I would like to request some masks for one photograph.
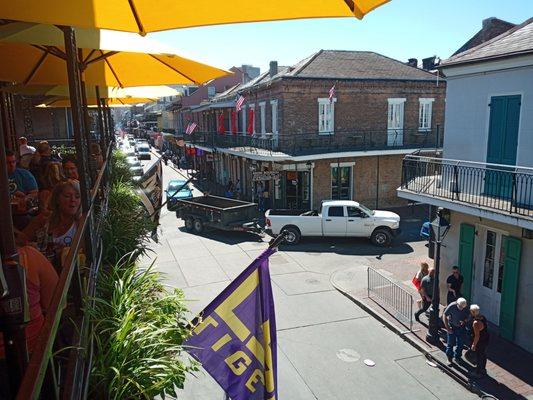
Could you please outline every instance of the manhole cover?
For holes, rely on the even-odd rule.
[[[360,359],[360,355],[355,350],[351,349],[339,349],[336,354],[339,359],[345,362],[350,363],[356,362]]]
[[[362,362],[364,362],[364,364],[370,367],[374,367],[375,366],[375,362],[369,359],[366,359]]]

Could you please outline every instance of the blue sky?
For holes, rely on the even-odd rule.
[[[263,72],[268,68],[269,61],[277,60],[280,65],[291,65],[321,49],[358,50],[371,50],[404,61],[412,57],[420,59],[435,55],[444,59],[448,57],[480,29],[483,19],[494,16],[515,23],[520,23],[533,16],[533,0],[392,0],[365,17],[362,21],[355,19],[327,19],[286,21],[194,28],[157,33],[149,36],[175,47],[179,54],[223,68],[245,64],[259,66]]]

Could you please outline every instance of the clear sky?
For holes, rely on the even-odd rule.
[[[149,36],[175,47],[179,54],[223,68],[248,64],[260,67],[263,73],[271,60],[277,60],[280,65],[291,65],[321,49],[356,50],[371,50],[402,61],[412,57],[420,59],[435,55],[446,59],[481,28],[482,20],[493,16],[514,23],[520,23],[533,16],[533,0],[393,0],[369,14],[362,21],[355,19],[321,19],[242,24],[186,29],[157,33]]]

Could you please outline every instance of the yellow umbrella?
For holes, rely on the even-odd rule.
[[[104,99],[104,101],[108,106],[113,107],[129,107],[133,105],[147,103],[157,101],[157,99],[149,98],[137,98],[131,97],[129,98],[114,98]],[[61,108],[70,107],[70,100],[66,98],[57,98],[49,100],[43,102],[43,103],[36,106],[40,108],[47,107]],[[87,98],[87,103],[88,107],[97,107],[98,105],[97,99],[93,97]]]
[[[390,0],[265,0],[261,1],[243,0],[216,1],[210,0],[118,0],[0,0],[0,18],[6,19],[89,28],[109,29],[142,33],[181,28],[234,23],[329,17],[356,17],[360,19],[366,14]]]
[[[143,86],[139,87],[118,88],[116,87],[100,87],[100,98],[105,99],[145,98],[146,99],[157,99],[163,97],[178,96],[182,93],[168,86]],[[0,88],[0,90],[11,93],[16,94],[35,96],[40,95],[46,96],[69,97],[69,90],[68,86],[52,85],[11,85]],[[86,93],[89,98],[96,97],[96,91],[94,86],[87,86]]]
[[[212,79],[229,74],[229,72],[179,56],[170,47],[153,40],[129,33],[112,31],[103,31],[82,29],[76,32],[80,58],[85,82],[92,85],[122,87],[131,86],[203,83]],[[62,45],[64,41],[63,32],[54,26],[29,23],[10,23],[0,27],[0,58],[8,62],[0,62],[0,80],[35,85],[68,85],[68,78],[64,60],[66,55]]]

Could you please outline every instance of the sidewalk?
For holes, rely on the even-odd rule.
[[[470,372],[475,367],[466,361],[460,365],[455,364],[451,368],[446,366],[446,357],[443,351],[445,343],[445,333],[442,331],[440,347],[433,346],[425,341],[427,329],[427,320],[426,316],[421,317],[422,323],[418,323],[413,319],[413,326],[412,331],[393,317],[392,310],[388,310],[373,299],[368,297],[366,279],[366,274],[362,274],[360,268],[353,267],[338,271],[332,274],[331,279],[333,285],[342,293],[403,338],[433,361],[450,376],[474,392],[483,395],[488,394],[500,400],[516,400],[533,399],[533,355],[502,338],[492,328],[490,343],[488,350],[487,377],[476,380],[471,379]],[[418,260],[413,258],[406,263],[404,258],[400,269],[393,264],[385,265],[380,263],[378,271],[411,293],[415,301],[419,296],[410,279],[418,269]]]

